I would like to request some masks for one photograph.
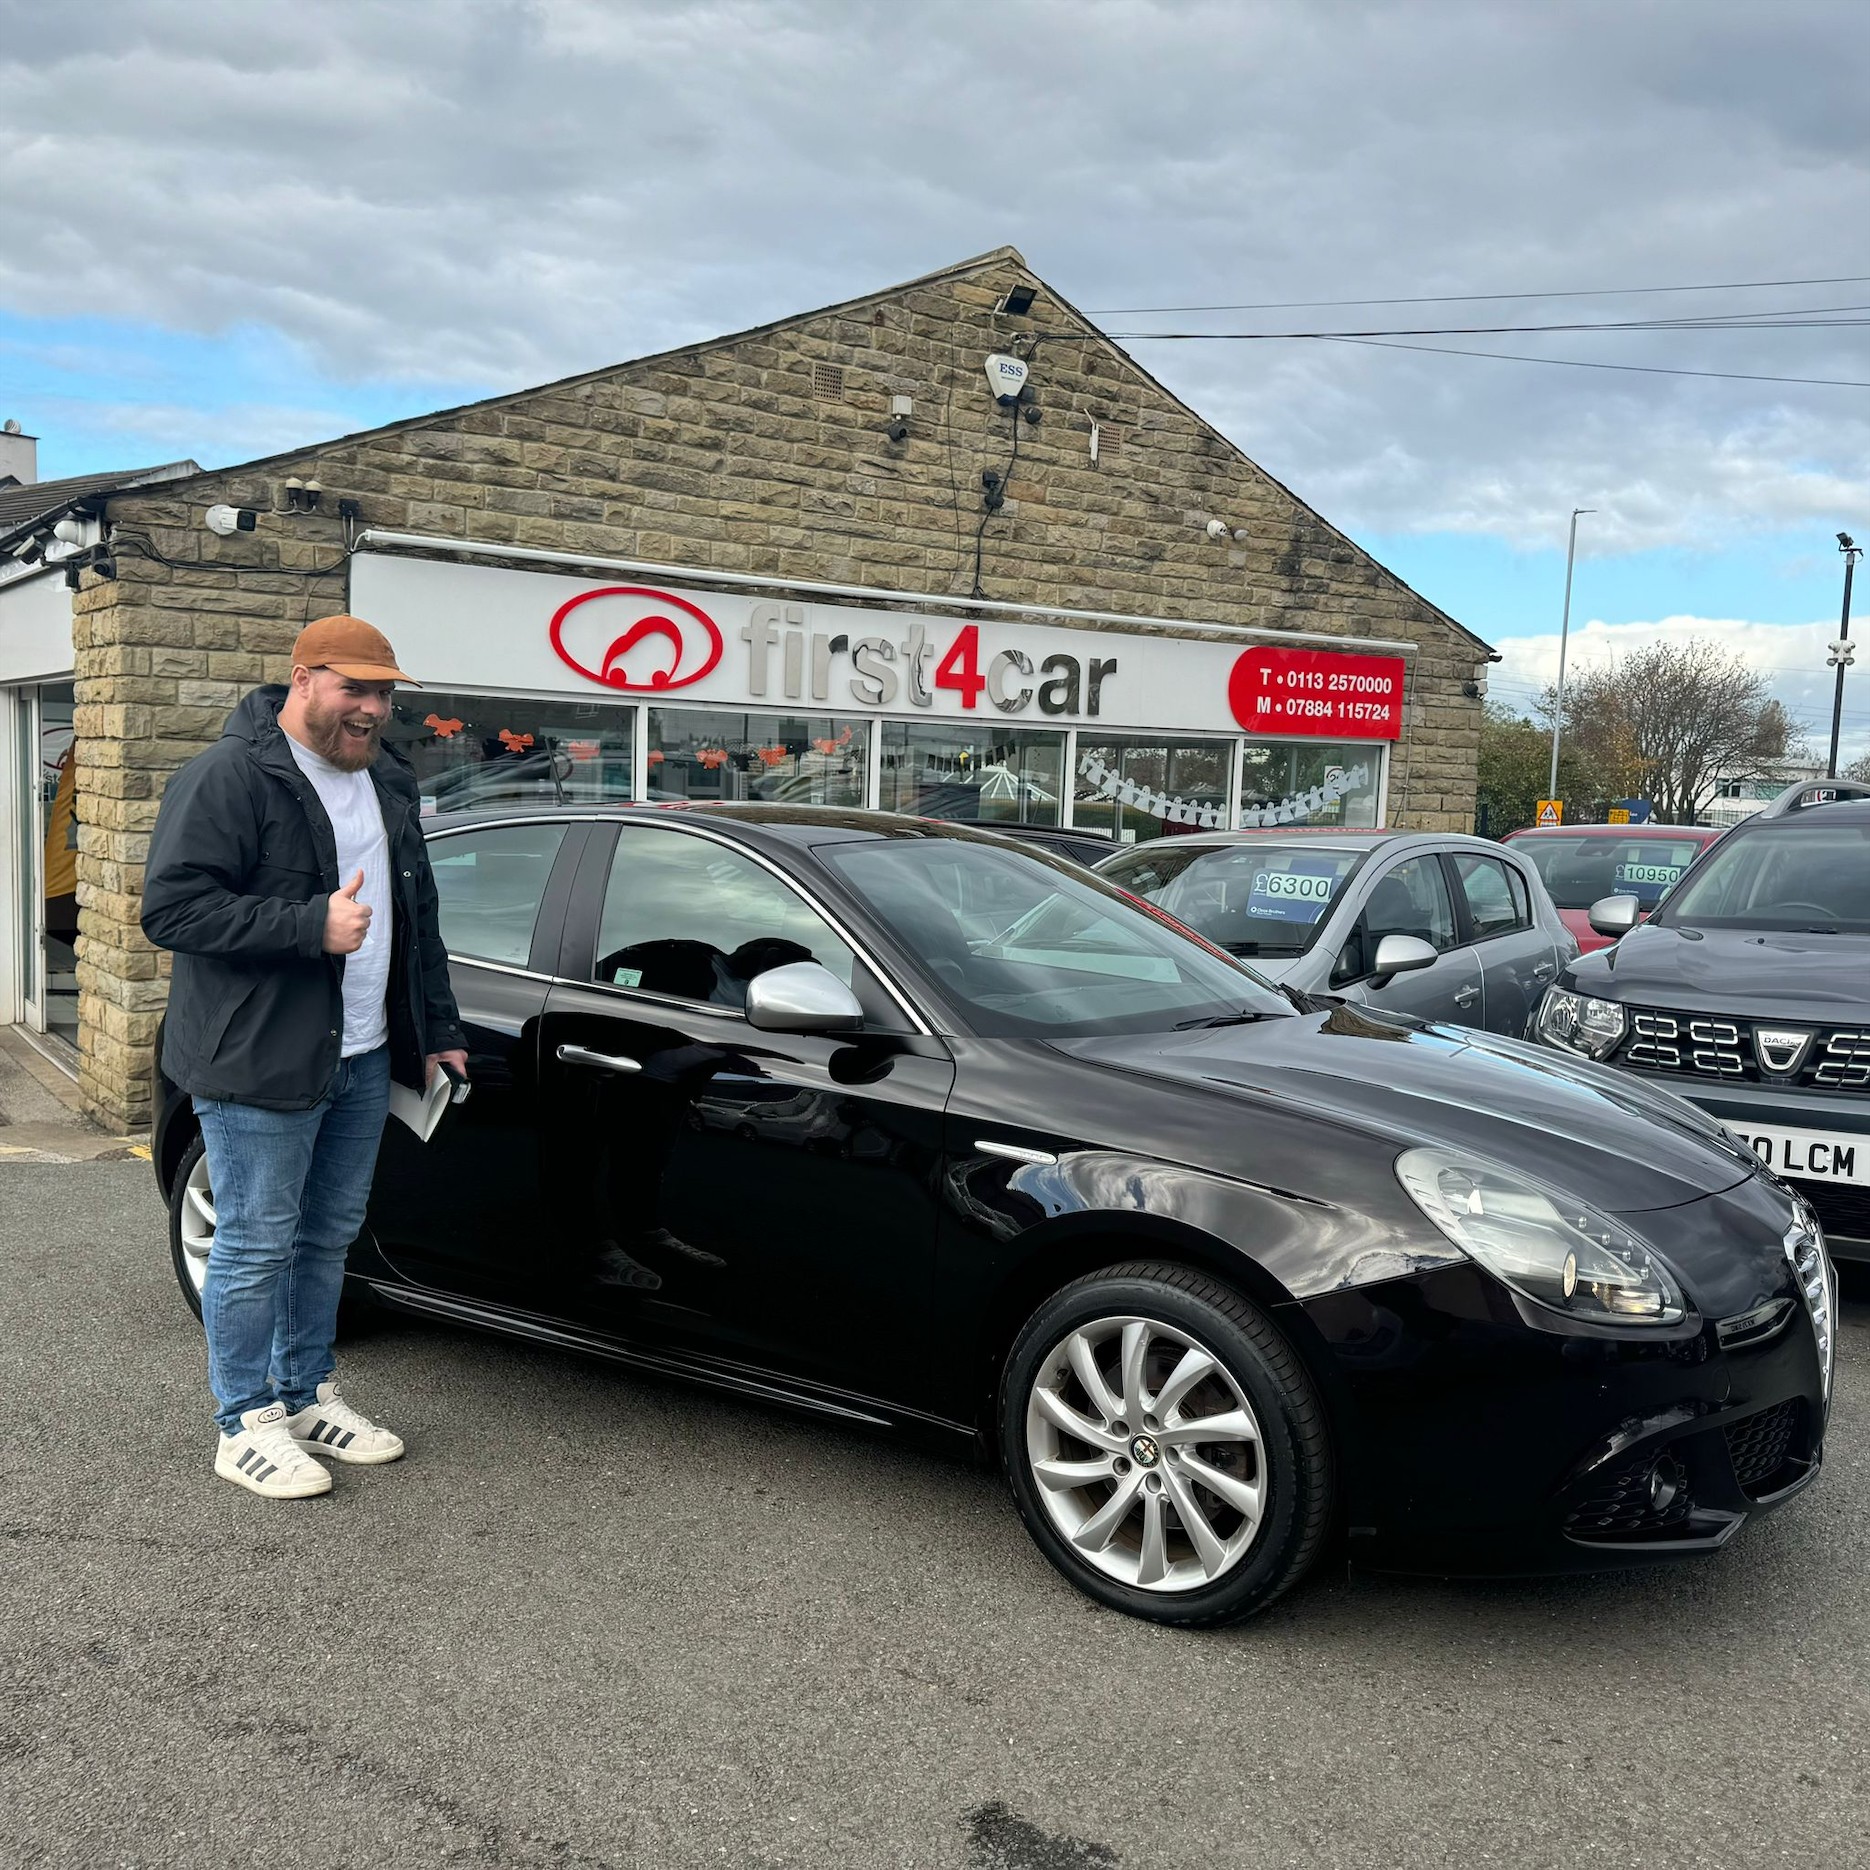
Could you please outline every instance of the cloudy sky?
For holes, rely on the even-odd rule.
[[[727,331],[880,287],[1007,241],[1110,332],[1407,331],[1399,343],[1626,366],[1612,371],[1326,341],[1125,341],[1139,358],[1282,480],[1507,654],[1495,692],[1518,700],[1554,667],[1567,516],[1584,506],[1573,614],[1588,656],[1633,647],[1660,631],[1711,631],[1758,660],[1796,711],[1827,729],[1841,528],[1870,535],[1870,326],[1870,155],[1864,106],[1870,42],[1846,0],[1558,0],[1540,7],[1433,0],[681,0],[340,0],[292,9],[225,0],[98,0],[78,12],[0,0],[0,410],[41,435],[45,476],[191,455],[212,465]],[[1444,334],[1447,327],[1622,323],[1676,321],[1667,330]],[[1847,694],[1847,745],[1870,746],[1870,667]]]

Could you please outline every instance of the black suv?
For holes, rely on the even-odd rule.
[[[1636,898],[1613,896],[1592,906],[1591,924],[1617,944],[1574,961],[1546,994],[1535,1024],[1541,1041],[1643,1074],[1690,1099],[1745,1141],[1815,1208],[1836,1257],[1870,1261],[1870,787],[1834,780],[1793,788],[1710,847],[1678,881],[1646,924],[1635,926]]]

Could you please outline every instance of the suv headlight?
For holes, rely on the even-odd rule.
[[[1627,1023],[1622,1005],[1554,986],[1547,989],[1540,1006],[1536,1022],[1538,1036],[1548,1042],[1598,1060],[1606,1057],[1624,1037]]]
[[[1424,1214],[1459,1248],[1520,1294],[1563,1315],[1601,1323],[1672,1325],[1685,1317],[1685,1300],[1674,1279],[1634,1233],[1607,1215],[1500,1167],[1441,1148],[1420,1148],[1403,1153],[1395,1163],[1399,1181]]]

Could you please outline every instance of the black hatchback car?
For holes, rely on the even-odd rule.
[[[1748,1144],[1814,1208],[1837,1258],[1870,1261],[1870,787],[1829,781],[1791,788],[1768,808],[1725,834],[1679,878],[1644,925],[1634,896],[1612,896],[1591,905],[1592,922],[1617,945],[1574,961],[1541,1003],[1536,1031],[1547,1043],[1639,1073],[1687,1097]]]
[[[1073,1583],[1117,1608],[1172,1624],[1219,1623],[1259,1608],[1305,1573],[1335,1525],[1368,1562],[1466,1572],[1620,1565],[1713,1549],[1817,1473],[1834,1351],[1832,1275],[1813,1216],[1755,1158],[1683,1101],[1598,1067],[1493,1037],[1280,991],[1159,913],[1068,864],[975,830],[877,814],[749,805],[707,808],[560,808],[434,824],[431,848],[475,1088],[426,1143],[391,1121],[352,1277],[392,1306],[548,1341],[841,1419],[985,1446],[1002,1465],[1036,1543]],[[197,1302],[214,1226],[213,1194],[187,1102],[163,1085],[154,1150],[183,1288]]]

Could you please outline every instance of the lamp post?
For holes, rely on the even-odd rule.
[[[1561,644],[1553,727],[1548,798],[1558,798],[1557,784],[1568,637],[1569,614],[1578,517],[1596,509],[1574,509],[1571,514],[1569,533],[1561,635]]]
[[[1827,771],[1827,778],[1837,775],[1845,673],[1852,662],[1854,653],[1848,640],[1854,565],[1861,552],[1848,533],[1838,532],[1838,548],[1845,559],[1845,571],[1839,640],[1830,645],[1830,661],[1837,669]]]

